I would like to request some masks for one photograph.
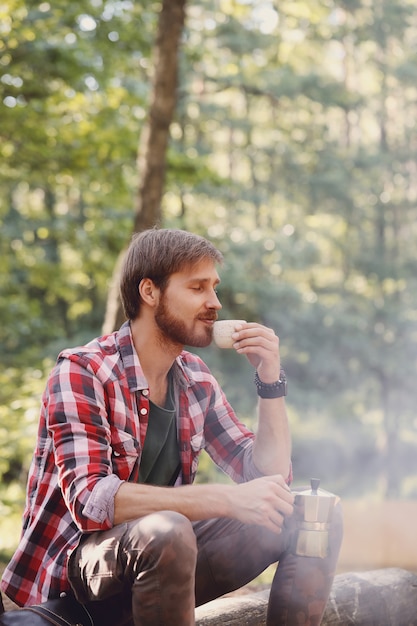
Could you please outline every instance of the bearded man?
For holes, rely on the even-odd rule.
[[[222,254],[205,238],[181,230],[151,229],[133,237],[121,274],[120,292],[127,320],[118,332],[95,339],[86,345],[61,352],[47,382],[42,402],[37,443],[30,471],[21,541],[3,576],[2,590],[20,606],[40,603],[67,594],[86,607],[98,626],[193,626],[194,607],[247,584],[272,563],[280,562],[271,587],[267,625],[319,624],[330,591],[341,540],[341,525],[337,514],[329,532],[330,551],[325,559],[309,559],[295,555],[292,546],[294,530],[290,432],[285,405],[286,382],[280,361],[279,340],[273,330],[257,323],[241,323],[233,336],[236,353],[248,359],[255,371],[258,399],[256,435],[240,422],[220,386],[204,362],[183,346],[203,348],[211,344],[214,324],[221,306],[217,293]],[[193,484],[202,450],[234,481],[229,484]]]

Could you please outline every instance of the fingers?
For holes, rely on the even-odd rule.
[[[278,370],[279,375],[279,339],[273,330],[262,325],[253,322],[240,325],[232,336],[235,342],[233,346],[238,353],[246,355],[252,364],[256,367],[263,362],[268,363]]]
[[[256,524],[264,526],[276,533],[281,533],[284,525],[285,520],[290,514],[285,515],[279,510],[272,509],[268,509],[263,512],[259,511],[260,515],[258,520]]]
[[[285,516],[278,510],[274,509],[269,506],[265,506],[259,505],[257,509],[253,511],[253,515],[250,520],[241,520],[249,523],[254,524],[268,528],[277,534],[281,533],[284,525]]]
[[[285,488],[278,485],[279,490],[277,495],[279,499],[279,505],[278,510],[284,515],[288,516],[292,515],[294,508],[294,496],[285,484]]]
[[[277,533],[281,532],[284,522],[285,517],[292,515],[293,511],[294,496],[289,489],[281,475],[276,475],[259,478],[244,484],[239,485],[238,489],[246,492],[244,498],[239,498],[240,506],[237,511],[237,517],[243,521],[264,526]]]
[[[274,330],[256,323],[246,323],[246,324],[238,326],[236,332],[232,335],[233,339],[236,339],[235,346],[237,349],[241,349],[245,347],[256,346],[258,345],[267,349],[278,348],[279,344],[279,340],[274,331]]]

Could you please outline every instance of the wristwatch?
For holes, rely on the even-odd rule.
[[[280,378],[276,381],[272,383],[264,383],[259,377],[257,370],[255,370],[255,375],[254,379],[257,389],[257,393],[259,397],[269,399],[277,398],[282,397],[287,395],[287,380],[285,375],[285,371],[281,368],[280,374]]]

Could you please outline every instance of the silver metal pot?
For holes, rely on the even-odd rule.
[[[296,535],[295,553],[302,556],[317,557],[325,558],[328,554],[328,530],[337,496],[329,492],[319,489],[320,480],[312,478],[311,481],[311,489],[295,493],[295,505],[296,513],[298,520],[298,529]]]

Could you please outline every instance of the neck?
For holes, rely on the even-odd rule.
[[[147,324],[139,318],[131,322],[131,329],[134,346],[139,358],[141,366],[150,385],[159,386],[166,384],[168,373],[172,366],[177,356],[181,353],[183,346],[170,342],[166,340],[162,341],[160,336],[159,329],[153,324]]]

